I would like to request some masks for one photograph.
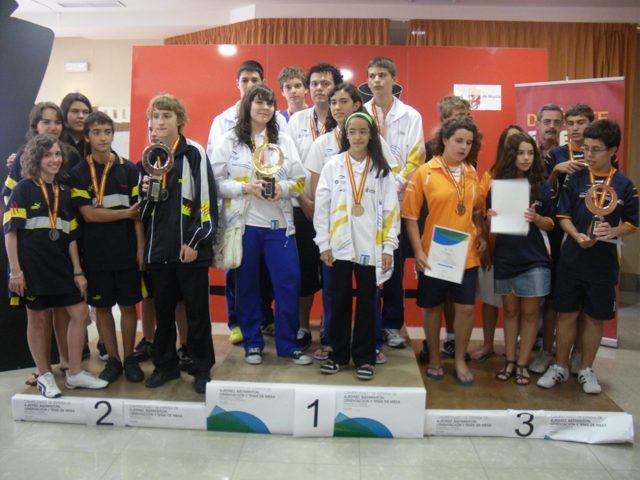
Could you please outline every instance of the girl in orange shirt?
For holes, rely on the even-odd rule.
[[[418,304],[423,310],[427,342],[431,352],[440,352],[439,333],[443,305],[448,294],[453,299],[455,311],[454,330],[456,335],[455,376],[463,386],[474,384],[474,378],[465,361],[465,356],[473,325],[473,313],[480,253],[485,249],[486,243],[482,235],[482,197],[476,172],[472,165],[476,161],[481,142],[481,136],[471,117],[456,117],[445,122],[435,137],[434,158],[417,169],[408,185],[403,202],[402,215],[406,220],[407,230],[415,255],[416,269],[418,273]],[[461,284],[425,276],[423,272],[430,268],[427,261],[431,239],[436,225],[465,232],[470,235],[463,279]],[[431,355],[426,375],[433,380],[442,380],[444,373],[439,355]],[[423,231],[420,233],[417,221],[424,203],[428,211]]]

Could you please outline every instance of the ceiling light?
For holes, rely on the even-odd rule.
[[[352,71],[348,69],[340,69],[340,71],[343,77],[343,79],[345,82],[349,82],[353,77],[354,75]]]
[[[223,44],[218,46],[218,50],[219,54],[223,56],[230,57],[236,55],[238,50],[236,45],[228,44]]]

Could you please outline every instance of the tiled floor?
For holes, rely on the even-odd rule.
[[[103,479],[238,479],[261,480],[297,478],[312,479],[350,480],[403,479],[509,480],[548,479],[604,480],[640,479],[640,447],[629,445],[599,446],[545,441],[495,438],[427,438],[418,440],[332,439],[295,439],[291,437],[169,430],[123,428],[108,430],[85,426],[13,422],[9,401],[12,395],[22,391],[29,370],[0,373],[0,479],[44,478],[48,480]],[[596,369],[606,385],[606,391],[619,405],[634,416],[634,428],[638,431],[640,415],[640,375],[636,374],[640,363],[640,298],[636,295],[624,295],[620,319],[621,349],[600,349]]]

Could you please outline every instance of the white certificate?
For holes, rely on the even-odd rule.
[[[461,284],[463,278],[468,250],[468,246],[470,237],[469,233],[443,227],[436,225],[433,232],[427,260],[430,268],[425,270],[424,274],[427,276]]]
[[[527,235],[529,231],[529,224],[524,217],[524,213],[530,205],[530,187],[528,179],[511,179],[507,180],[493,180],[491,184],[491,209],[496,212],[496,216],[491,217],[491,233],[496,233],[516,235]]]

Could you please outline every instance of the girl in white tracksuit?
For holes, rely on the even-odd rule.
[[[321,253],[321,260],[331,268],[332,320],[328,338],[333,351],[321,368],[322,373],[336,373],[353,358],[358,378],[366,380],[373,377],[376,354],[375,349],[375,304],[378,286],[391,276],[393,265],[393,252],[398,246],[399,207],[394,176],[383,154],[375,122],[367,113],[357,112],[346,119],[342,135],[342,153],[332,157],[322,170],[316,191],[314,216],[315,240]],[[356,273],[357,299],[355,325],[351,343],[351,297],[352,273]]]

